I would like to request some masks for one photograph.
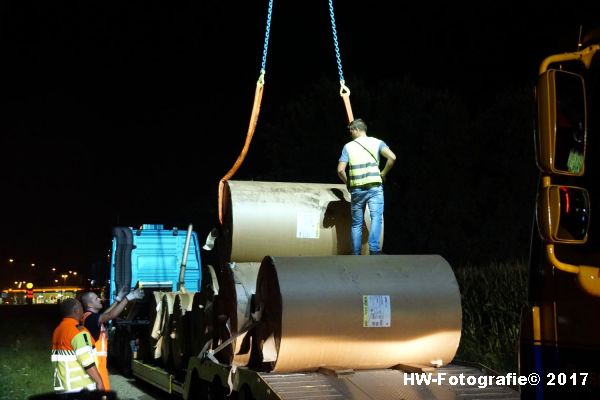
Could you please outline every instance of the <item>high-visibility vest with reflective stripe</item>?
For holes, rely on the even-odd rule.
[[[110,390],[110,383],[107,365],[107,353],[108,349],[107,338],[107,333],[104,324],[101,323],[99,336],[95,343],[95,352],[97,360],[97,364],[98,370],[101,376],[104,386],[104,390]],[[92,314],[92,312],[88,311],[84,313],[83,320],[85,323],[86,318]]]
[[[346,145],[349,158],[349,179],[351,188],[372,184],[382,183],[381,174],[379,168],[379,149],[382,141],[373,137],[361,136]]]
[[[86,372],[86,368],[93,366],[96,362],[96,358],[94,354],[94,340],[91,335],[77,320],[67,317],[62,320],[53,333],[51,358],[54,368],[54,390],[58,391],[75,392],[83,389],[96,390],[96,384]]]

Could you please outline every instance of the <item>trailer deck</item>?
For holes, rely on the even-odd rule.
[[[234,368],[207,360],[191,359],[187,382],[192,384],[192,371],[205,382],[219,382],[225,394],[231,390],[252,393],[251,398],[281,400],[336,400],[340,399],[359,400],[399,400],[462,400],[473,399],[506,400],[520,400],[519,390],[512,386],[491,384],[488,377],[485,384],[481,384],[483,376],[491,376],[481,367],[468,365],[452,364],[431,371],[419,372],[411,372],[395,369],[359,370],[337,369],[322,369],[316,372],[296,373],[279,373],[259,372],[243,367]],[[185,397],[189,389],[165,370],[133,360],[133,374],[169,393],[181,395]]]

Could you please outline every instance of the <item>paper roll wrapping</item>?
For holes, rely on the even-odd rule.
[[[351,254],[350,225],[351,227],[350,196],[344,184],[291,183],[247,181],[226,181],[223,200],[224,219],[222,229],[220,256],[223,263],[231,261],[240,262],[260,262],[265,255],[280,256],[323,256],[343,254]],[[363,255],[366,251],[366,247],[370,218],[366,212],[363,233]]]
[[[176,295],[173,307],[173,312],[171,318],[171,339],[173,364],[174,370],[179,371],[187,367],[188,358],[191,353],[192,341],[193,339],[190,333],[191,317],[191,313],[194,296],[197,292],[179,292]]]
[[[149,315],[152,321],[151,336],[154,340],[158,340],[161,335],[162,329],[164,324],[163,320],[162,305],[162,298],[166,292],[158,291],[151,292],[153,295],[150,301],[150,310]]]
[[[219,281],[220,291],[216,301],[216,308],[222,316],[216,320],[219,340],[221,342],[229,339],[249,323],[251,310],[251,299],[255,292],[257,277],[260,263],[232,263],[219,275],[223,278]],[[230,348],[217,354],[219,361],[226,364],[241,365],[246,365],[249,357],[249,337],[246,339],[246,334],[242,334],[234,340]]]
[[[255,293],[257,276],[260,267],[260,263],[235,263],[232,267],[235,286],[237,323],[235,332],[238,332],[246,327],[251,322],[251,303],[252,297]],[[233,365],[246,365],[250,355],[249,338],[245,332],[235,340]]]
[[[207,291],[205,287],[204,290],[199,292],[194,293],[190,315],[191,313],[190,330],[191,346],[190,351],[192,356],[197,356],[203,348],[206,343],[212,336],[212,296],[207,295]]]
[[[172,331],[172,322],[173,308],[177,292],[164,292],[161,298],[161,315],[160,320],[162,324],[160,330],[161,335],[157,342],[157,347],[160,346],[160,357],[164,365],[169,369],[173,368],[172,361],[173,363],[172,354],[172,339],[171,335]]]
[[[326,366],[360,369],[387,368],[400,364],[445,365],[453,359],[459,345],[461,330],[461,309],[459,288],[450,265],[441,257],[436,255],[295,257],[264,257],[257,279],[256,303],[262,310],[261,322],[255,332],[257,343],[263,343],[257,359],[270,362],[272,372],[310,371]]]
[[[160,348],[156,356],[156,345],[161,333],[161,327],[162,323],[161,318],[161,299],[164,292],[156,290],[153,291],[151,296],[148,296],[148,319],[150,323],[150,328],[147,337],[143,340],[140,341],[140,347],[137,356],[146,362],[153,362],[155,358],[160,358]]]

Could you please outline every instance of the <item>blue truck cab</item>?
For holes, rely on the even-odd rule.
[[[138,229],[127,227],[113,227],[112,250],[110,260],[110,276],[109,289],[110,303],[112,303],[122,286],[135,287],[159,287],[163,290],[176,292],[179,288],[180,268],[183,261],[187,234],[187,230],[181,230],[177,228],[167,229],[161,224],[144,224]],[[201,278],[201,262],[199,245],[196,233],[192,231],[187,256],[184,279],[185,290],[196,291],[200,290]]]

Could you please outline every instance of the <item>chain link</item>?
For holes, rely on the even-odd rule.
[[[333,0],[329,0],[329,9],[332,29],[334,45],[336,56],[338,71],[340,82],[345,82],[344,78],[342,68],[341,58],[339,48],[337,34],[335,19],[334,14],[333,4]]]
[[[264,73],[266,70],[266,62],[268,46],[270,32],[272,12],[273,2],[273,0],[269,0],[269,4],[268,9],[266,27],[264,43],[261,67],[261,73],[265,74]]]

